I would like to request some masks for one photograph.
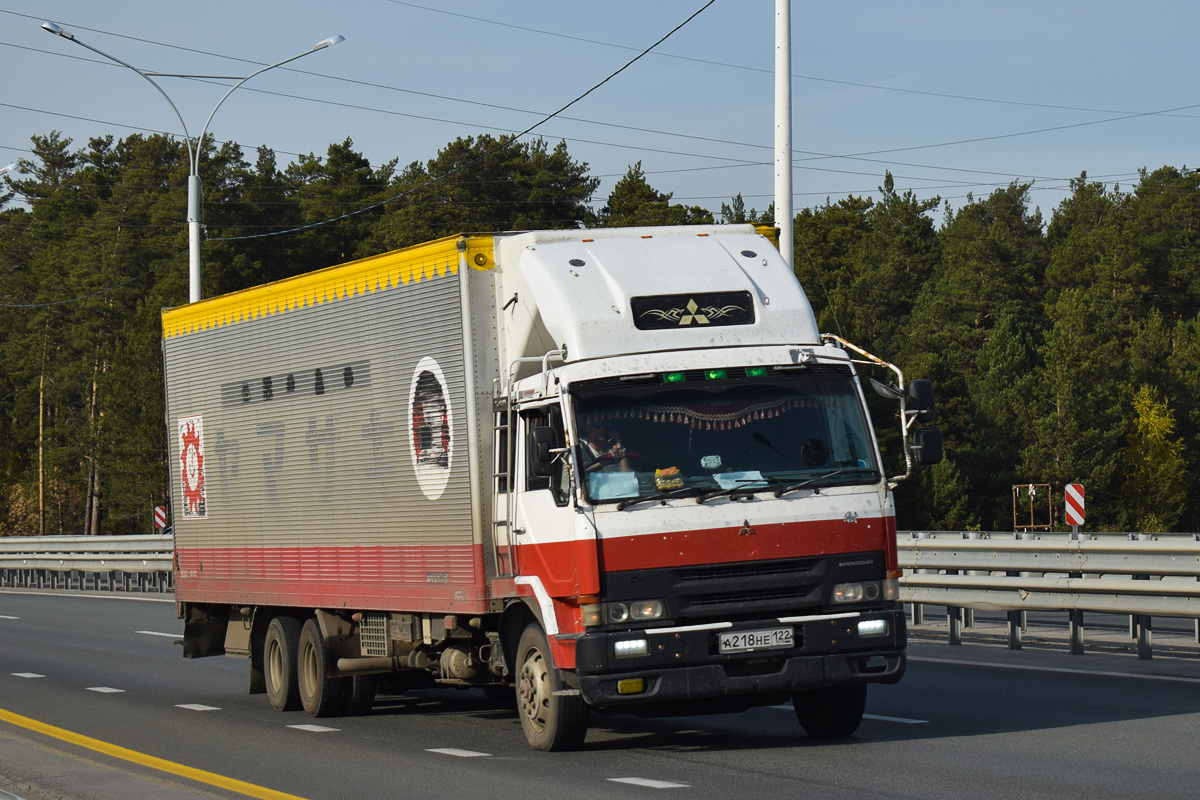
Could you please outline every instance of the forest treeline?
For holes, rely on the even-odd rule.
[[[818,314],[821,330],[838,334],[936,385],[947,456],[941,465],[920,471],[896,492],[900,528],[1010,530],[1016,525],[1060,519],[1064,484],[1082,482],[1087,491],[1087,529],[1143,531],[1200,530],[1200,193],[1200,178],[1195,171],[1164,166],[1125,189],[1079,178],[1047,221],[1033,206],[1031,184],[1013,183],[957,207],[899,192],[885,173],[879,201],[855,196],[799,212],[794,222],[796,271]],[[0,535],[149,533],[153,506],[165,504],[168,484],[159,323],[160,310],[187,301],[186,153],[182,143],[159,135],[93,139],[82,148],[52,132],[32,139],[32,155],[0,191]],[[593,207],[599,180],[560,143],[518,142],[484,135],[452,141],[427,162],[371,164],[348,140],[281,166],[267,147],[249,157],[234,145],[206,146],[200,172],[204,183],[203,294],[208,297],[459,232],[769,220],[734,196],[718,216],[651,187],[639,163],[631,166],[598,211]],[[894,407],[879,400],[876,416],[889,465],[900,471]]]

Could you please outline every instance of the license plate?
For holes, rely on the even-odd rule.
[[[764,650],[787,649],[794,647],[794,633],[791,627],[752,630],[722,633],[719,636],[719,652],[724,653],[750,652]]]

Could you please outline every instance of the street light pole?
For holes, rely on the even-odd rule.
[[[201,300],[200,233],[200,204],[201,188],[198,171],[203,140],[210,124],[218,109],[233,92],[251,79],[271,69],[278,67],[345,40],[342,36],[338,35],[324,39],[308,50],[264,67],[246,76],[229,76],[150,72],[142,70],[120,59],[79,40],[76,36],[57,24],[46,22],[40,26],[50,33],[73,42],[103,57],[135,72],[149,82],[166,100],[175,114],[183,131],[189,159],[189,175],[187,187],[187,219],[189,239],[189,303]],[[154,77],[174,77],[225,80],[237,80],[236,84],[230,88],[212,110],[194,146],[183,117],[170,97],[154,79]]]

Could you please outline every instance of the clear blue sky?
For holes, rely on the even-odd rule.
[[[589,89],[704,5],[704,0],[607,0],[603,2],[442,0],[183,2],[0,0],[0,165],[29,156],[29,136],[58,130],[82,146],[89,137],[180,129],[168,105],[145,80],[39,28],[49,18],[90,44],[148,71],[244,75],[338,33],[347,41],[296,62],[294,71],[272,70],[235,93],[216,114],[210,131],[251,151],[262,143],[275,149],[281,164],[349,137],[371,163],[425,161],[456,136],[520,131]],[[876,192],[885,170],[922,198],[939,195],[955,207],[1014,180],[1035,180],[1034,200],[1047,217],[1064,196],[1067,180],[1085,170],[1095,179],[1130,187],[1141,167],[1199,166],[1200,93],[1195,90],[1200,5],[1193,2],[888,2],[793,3],[795,208]],[[629,165],[640,159],[652,185],[683,202],[716,209],[739,191],[749,206],[764,209],[772,200],[774,0],[719,0],[649,55],[536,132],[551,141],[566,139],[571,153],[601,179],[597,207]],[[224,90],[211,83],[164,77],[163,84],[195,135]]]

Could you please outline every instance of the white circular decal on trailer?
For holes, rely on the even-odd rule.
[[[454,436],[451,410],[444,375],[434,358],[426,357],[419,362],[413,374],[409,398],[409,415],[411,431],[411,456],[418,483],[425,496],[431,500],[438,500],[448,484]]]

